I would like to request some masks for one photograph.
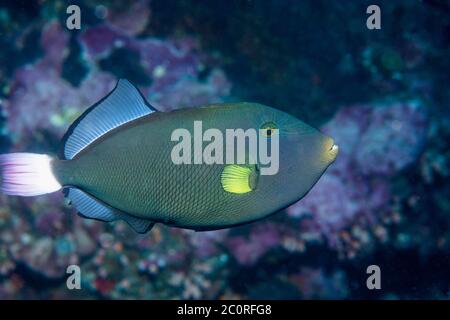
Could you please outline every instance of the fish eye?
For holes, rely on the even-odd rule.
[[[270,121],[271,122],[266,122],[262,125],[260,129],[264,137],[265,137],[269,138],[273,136],[278,128],[278,127],[275,123]]]

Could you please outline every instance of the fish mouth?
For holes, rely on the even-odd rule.
[[[332,138],[328,138],[330,139],[327,139],[326,152],[326,158],[328,158],[330,162],[333,162],[336,158],[339,152],[339,148],[337,144],[336,145],[334,141]]]
[[[338,145],[333,143],[334,144],[330,147],[329,151],[332,153],[337,153],[339,149]]]
[[[339,146],[337,144],[333,144],[329,151],[333,158],[333,162],[335,160],[339,152]]]

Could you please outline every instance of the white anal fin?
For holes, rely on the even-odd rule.
[[[76,188],[69,188],[67,195],[73,205],[83,217],[109,222],[119,220],[125,220],[137,233],[146,233],[152,228],[155,223],[149,220],[146,220],[135,217],[112,207],[106,204],[85,192]]]
[[[156,111],[144,98],[137,88],[132,85],[128,80],[120,79],[117,84],[110,94],[84,112],[69,128],[63,140],[64,147],[63,152],[65,159],[72,159],[81,151],[94,141],[108,132],[126,123],[149,114]]]

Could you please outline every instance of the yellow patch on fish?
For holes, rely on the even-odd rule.
[[[224,190],[231,193],[242,194],[247,193],[255,189],[256,185],[257,179],[256,171],[254,166],[250,166],[238,165],[233,164],[225,166],[225,167],[221,175],[221,183]]]

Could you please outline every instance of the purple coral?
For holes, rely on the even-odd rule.
[[[249,236],[240,235],[229,238],[226,242],[227,247],[239,263],[245,265],[252,265],[268,251],[272,248],[280,244],[281,237],[280,232],[274,224],[268,223],[265,223],[256,225],[252,228]]]
[[[103,7],[106,12],[106,17],[108,25],[125,33],[131,36],[136,35],[142,32],[145,28],[149,21],[151,14],[149,7],[149,0],[138,0],[127,6],[127,10],[118,12],[109,12],[107,8]]]
[[[366,109],[369,120],[367,126],[361,130],[363,134],[359,140],[358,149],[355,153],[355,161],[363,174],[377,174],[390,175],[399,171],[416,160],[425,140],[426,128],[426,118],[424,108],[419,102],[415,102],[402,103],[386,106],[376,106],[371,109]]]
[[[116,48],[127,48],[138,53],[140,57],[140,63],[146,72],[153,80],[152,85],[141,88],[152,104],[156,105],[159,109],[170,110],[185,107],[190,107],[208,103],[220,101],[220,97],[229,95],[230,85],[223,72],[218,69],[214,69],[205,81],[198,81],[198,75],[204,67],[201,57],[194,53],[199,50],[199,44],[195,39],[188,37],[174,41],[168,40],[164,41],[154,38],[138,39],[132,38],[121,32],[106,25],[102,25],[88,30],[81,35],[81,42],[85,48],[89,60],[95,61],[107,55]]]
[[[97,101],[113,88],[115,81],[111,75],[101,72],[92,73],[84,80],[79,88],[75,88],[61,77],[62,64],[64,59],[64,53],[68,44],[68,35],[57,22],[52,22],[44,28],[41,39],[41,43],[44,50],[44,57],[34,64],[18,69],[12,82],[10,96],[5,105],[8,116],[8,125],[18,148],[22,148],[30,137],[35,137],[40,131],[46,131],[60,137],[67,128],[67,124],[82,110]]]
[[[4,103],[8,116],[8,126],[15,140],[17,148],[22,148],[30,137],[36,138],[36,134],[43,130],[60,138],[69,124],[86,108],[105,96],[114,86],[117,79],[110,73],[101,71],[97,66],[98,60],[108,55],[114,48],[123,47],[138,52],[145,72],[153,81],[150,86],[140,88],[145,96],[158,108],[166,110],[221,101],[221,97],[229,94],[230,84],[221,70],[213,69],[210,76],[203,81],[198,81],[198,74],[203,70],[202,58],[195,53],[199,44],[193,39],[188,37],[177,41],[161,40],[153,38],[135,39],[119,28],[108,23],[87,29],[80,37],[80,41],[85,50],[87,61],[90,71],[79,87],[75,87],[62,78],[62,67],[69,39],[68,35],[57,22],[51,22],[44,28],[41,39],[44,55],[38,62],[24,67],[17,70],[11,86],[10,98]]]
[[[299,272],[289,277],[291,282],[292,283],[297,286],[304,299],[345,299],[349,291],[348,281],[345,275],[342,271],[337,271],[330,274],[319,268],[301,267]]]
[[[424,143],[426,136],[426,118],[424,106],[417,102],[407,102],[383,105],[355,106],[341,109],[331,122],[323,127],[323,131],[332,136],[340,147],[340,154],[335,162],[303,200],[288,208],[288,215],[295,217],[311,217],[309,222],[302,221],[302,227],[309,231],[316,229],[325,237],[332,246],[339,246],[341,232],[352,226],[359,219],[372,226],[380,220],[382,212],[387,210],[390,202],[389,177],[408,166],[416,160]]]

